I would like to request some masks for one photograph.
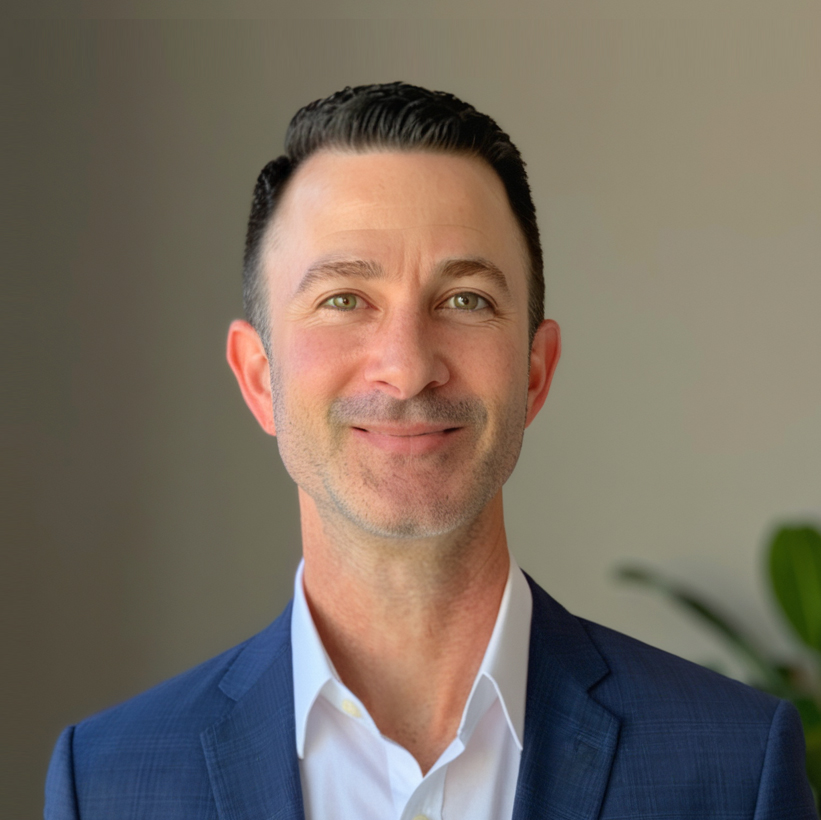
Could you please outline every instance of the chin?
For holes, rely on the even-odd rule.
[[[353,502],[348,499],[334,498],[336,509],[347,519],[361,530],[379,538],[394,539],[420,539],[440,537],[469,525],[477,518],[495,493],[491,492],[487,498],[477,496],[457,502],[450,499],[444,503],[441,497],[422,501],[418,498],[401,504],[391,504],[389,510],[377,499],[371,503]]]

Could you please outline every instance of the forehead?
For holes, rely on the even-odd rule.
[[[389,268],[432,266],[442,258],[485,257],[515,279],[524,279],[527,265],[525,245],[499,176],[482,158],[441,153],[384,151],[361,153],[322,150],[301,164],[288,184],[268,235],[267,254],[273,263],[268,276],[289,280],[323,256],[351,256],[377,262]]]

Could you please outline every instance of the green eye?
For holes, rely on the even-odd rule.
[[[358,307],[359,299],[355,294],[339,294],[330,298],[323,303],[323,306],[325,306],[344,311],[350,311]]]
[[[490,306],[487,300],[477,294],[470,292],[465,292],[456,294],[448,299],[445,304],[448,307],[464,311],[476,311]]]

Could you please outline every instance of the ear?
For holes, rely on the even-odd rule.
[[[561,351],[561,339],[559,325],[554,320],[545,320],[540,325],[534,337],[531,347],[526,426],[529,426],[542,407],[548,394],[554,372],[559,360]]]
[[[271,395],[269,362],[262,341],[253,326],[244,321],[236,320],[231,323],[228,334],[226,353],[227,360],[237,380],[244,400],[262,428],[270,435],[276,435]]]

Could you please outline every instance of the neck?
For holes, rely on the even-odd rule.
[[[300,491],[305,566],[303,579],[306,597],[323,644],[344,683],[364,703],[383,735],[401,744],[416,758],[425,773],[456,735],[464,706],[491,635],[509,571],[509,558],[503,520],[501,491],[474,522],[461,530],[438,538],[381,540],[355,536],[343,526],[322,516],[311,498]]]

